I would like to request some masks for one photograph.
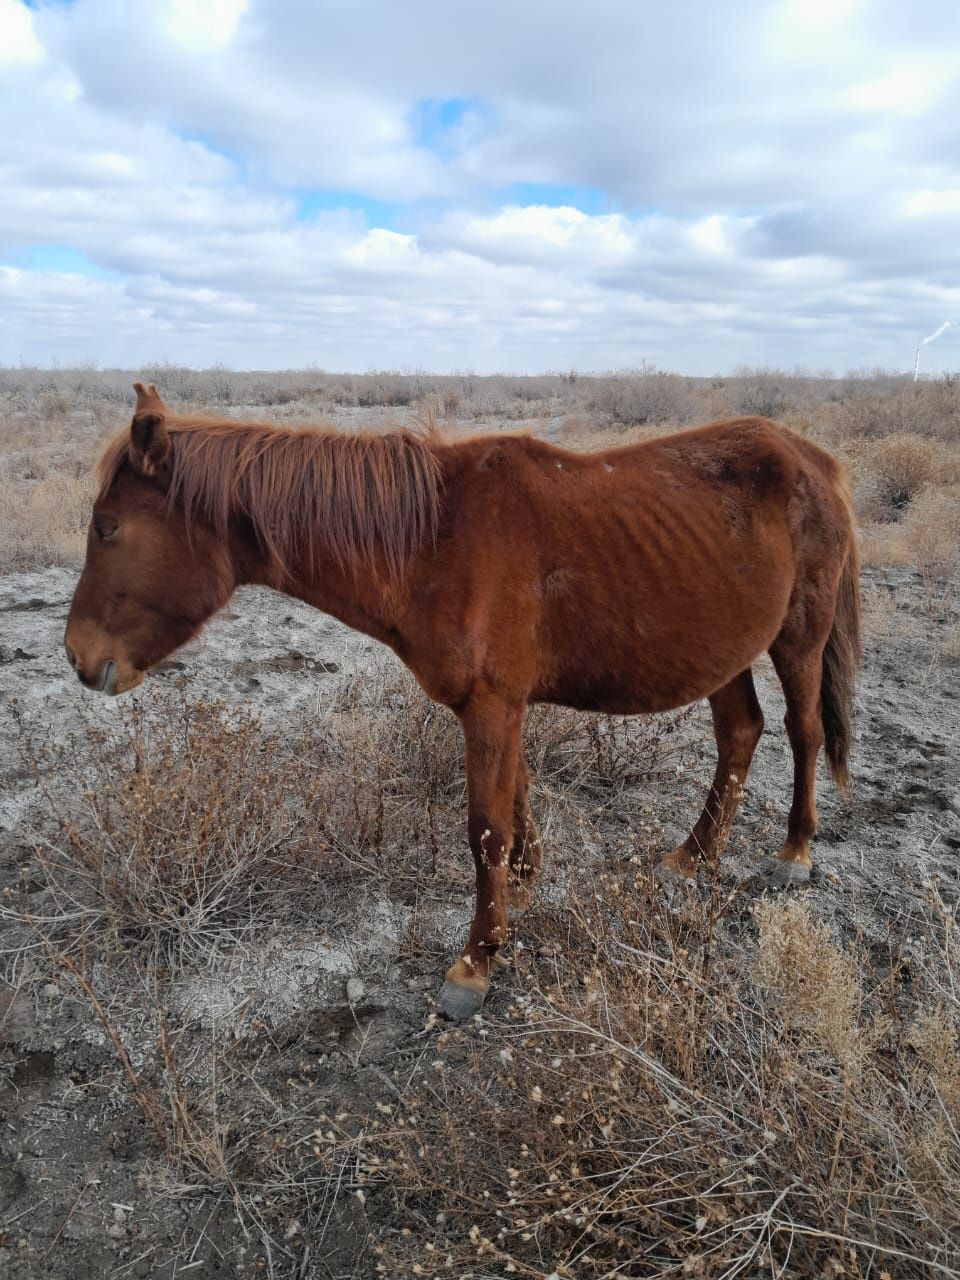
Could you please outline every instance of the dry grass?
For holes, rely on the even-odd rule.
[[[142,1177],[155,1195],[228,1202],[269,1275],[309,1275],[345,1201],[366,1204],[357,1275],[561,1278],[680,1277],[960,1277],[960,941],[955,913],[931,890],[922,915],[882,953],[833,934],[799,905],[761,902],[749,913],[744,886],[665,904],[649,883],[644,792],[688,758],[685,720],[627,721],[535,708],[525,746],[535,782],[533,808],[559,868],[518,932],[488,1018],[457,1030],[433,1024],[410,1036],[398,1063],[338,1083],[337,1105],[318,1101],[307,1053],[295,1106],[261,1069],[281,1053],[275,1027],[231,1040],[202,1037],[171,998],[176,984],[282,927],[312,937],[318,912],[381,889],[413,907],[413,919],[468,889],[461,738],[455,720],[392,664],[345,685],[322,718],[268,731],[247,713],[149,688],[106,733],[94,717],[75,739],[58,732],[27,747],[48,798],[34,841],[32,908],[12,894],[0,909],[18,1000],[0,1013],[1,1041],[20,1034],[17,1008],[50,975],[86,1005],[152,1138]],[[679,420],[743,411],[776,413],[840,451],[853,469],[868,556],[921,571],[930,615],[946,618],[955,606],[960,528],[954,382],[907,385],[897,379],[826,380],[759,371],[709,383],[649,372],[620,378],[442,379],[153,370],[170,399],[317,418],[342,411],[347,425],[386,405],[400,418],[537,420],[586,448],[651,434]],[[128,373],[0,371],[0,523],[7,564],[75,563],[85,522],[87,462],[100,438],[129,414]],[[896,592],[871,592],[864,601],[867,635],[880,642],[901,623]],[[446,957],[411,929],[402,957],[439,976]],[[945,661],[960,657],[953,630],[940,648]]]
[[[903,521],[903,532],[911,563],[915,565],[930,590],[936,589],[937,585],[950,584],[960,568],[960,484],[941,488],[929,488],[918,496]]]
[[[92,477],[49,474],[29,485],[16,484],[8,480],[0,480],[0,535],[3,539],[2,566],[15,570],[55,564],[79,568],[83,560],[93,492]]]
[[[424,873],[463,879],[464,867],[448,853],[463,843],[466,799],[462,735],[454,714],[427,698],[402,666],[387,658],[341,686],[321,718],[266,731],[251,710],[190,698],[179,688],[155,689],[120,707],[107,728],[96,714],[74,734],[52,729],[42,741],[25,732],[24,754],[43,784],[49,819],[35,835],[36,854],[53,903],[51,920],[63,921],[72,946],[82,950],[91,932],[99,945],[138,949],[163,969],[195,965],[217,947],[222,929],[234,936],[260,928],[263,918],[283,915],[317,877],[345,864],[383,879],[410,880]],[[585,811],[596,824],[612,801],[625,817],[632,811],[622,800],[632,788],[672,768],[687,750],[686,717],[631,719],[584,715],[561,708],[533,707],[525,733],[526,754],[535,779],[534,799],[545,835],[561,840],[581,831]]]
[[[335,1110],[312,1108],[308,1062],[301,1104],[284,1103],[257,1079],[246,1043],[199,1039],[170,1013],[169,989],[185,974],[207,971],[225,945],[284,924],[309,932],[312,902],[374,882],[441,893],[467,868],[448,854],[463,825],[460,743],[454,720],[430,704],[402,672],[386,666],[371,686],[347,685],[330,717],[272,734],[247,715],[168,691],[146,697],[112,734],[84,734],[85,752],[56,739],[35,749],[38,770],[52,782],[34,871],[46,884],[43,913],[7,903],[8,948],[37,948],[102,1026],[153,1141],[154,1162],[144,1178],[157,1195],[224,1198],[277,1275],[297,1276],[347,1196],[364,1201],[369,1257],[362,1274],[480,1277],[777,1276],[952,1276],[960,1274],[960,1053],[960,938],[956,917],[931,890],[922,918],[910,922],[911,949],[893,937],[883,958],[837,940],[798,903],[759,902],[750,917],[740,887],[665,903],[648,878],[653,851],[633,837],[631,858],[612,864],[607,808],[630,812],[639,781],[673,768],[684,730],[541,710],[530,722],[526,750],[540,780],[536,804],[553,848],[603,846],[605,870],[583,857],[566,870],[563,902],[539,905],[520,925],[492,1016],[459,1030],[429,1023],[379,1089],[341,1088]]]
[[[328,715],[279,731],[264,730],[248,712],[189,698],[177,687],[148,690],[105,729],[95,713],[75,738],[57,733],[39,741],[24,727],[24,754],[41,780],[45,813],[34,833],[33,906],[10,895],[1,907],[8,969],[21,972],[26,955],[43,959],[40,969],[83,1000],[105,1034],[161,1160],[155,1185],[166,1194],[227,1196],[254,1238],[284,1252],[283,1232],[262,1206],[264,1185],[270,1183],[273,1214],[309,1222],[315,1210],[311,1197],[333,1177],[312,1158],[303,1170],[303,1135],[294,1114],[262,1118],[263,1088],[252,1103],[242,1048],[203,1044],[182,1027],[172,989],[192,976],[206,974],[281,927],[309,939],[319,904],[386,890],[401,898],[461,889],[470,880],[468,859],[451,853],[464,844],[463,765],[459,730],[454,717],[428,700],[401,667],[387,662],[376,673],[344,686]],[[540,776],[536,800],[544,828],[557,843],[599,835],[596,823],[636,782],[669,767],[684,747],[683,721],[632,723],[539,708],[528,725],[527,756]]]
[[[221,935],[256,929],[269,914],[281,914],[298,881],[308,878],[323,856],[315,831],[329,801],[330,779],[291,764],[298,746],[278,733],[263,731],[251,711],[191,700],[175,691],[125,704],[107,730],[95,720],[73,735],[55,729],[43,743],[27,740],[26,751],[44,785],[49,822],[35,833],[35,851],[51,901],[49,922],[64,925],[70,951],[82,953],[91,935],[100,949],[118,947],[164,970],[201,961],[221,944]]]
[[[893,435],[913,434],[954,443],[960,434],[960,377],[950,375],[935,380],[914,382],[907,379],[864,381],[854,395],[838,397],[823,415],[826,429],[840,439],[881,438]]]
[[[401,1226],[381,1243],[379,1271],[392,1277],[424,1275],[563,1277],[680,1276],[953,1276],[960,1256],[957,1003],[938,994],[944,971],[957,978],[958,926],[934,893],[928,902],[930,985],[906,977],[902,956],[876,972],[862,953],[837,946],[800,904],[760,904],[754,941],[735,949],[724,940],[723,911],[697,902],[672,915],[651,894],[644,877],[606,875],[596,893],[531,926],[533,950],[552,939],[571,960],[520,958],[516,999],[508,1015],[467,1033],[441,1032],[399,1102],[384,1116],[366,1118],[357,1182],[390,1198]],[[317,1151],[334,1160],[345,1139],[345,1119],[320,1133]]]
[[[839,450],[851,472],[858,515],[862,521],[881,523],[899,520],[917,499],[931,488],[960,483],[960,451],[943,442],[912,434],[898,434],[876,440],[847,441]]]

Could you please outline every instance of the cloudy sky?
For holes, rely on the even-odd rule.
[[[960,368],[960,8],[955,0],[671,0],[405,0],[0,0],[0,363],[93,362],[131,367],[159,359],[204,366],[507,371],[656,366],[705,375],[745,365],[908,369],[919,341],[948,320],[956,323],[922,351],[925,372]]]

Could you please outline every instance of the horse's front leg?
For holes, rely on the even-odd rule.
[[[509,870],[507,896],[508,903],[515,913],[523,912],[529,906],[532,886],[541,868],[543,857],[540,835],[528,808],[529,772],[521,750],[518,755],[515,791],[513,825],[513,841],[509,856]]]
[[[520,744],[525,705],[488,691],[474,694],[460,716],[465,738],[468,793],[468,833],[476,870],[476,908],[466,947],[448,972],[438,1000],[438,1011],[451,1018],[461,1021],[481,1009],[489,987],[490,974],[507,933],[508,857],[514,842],[514,807]]]

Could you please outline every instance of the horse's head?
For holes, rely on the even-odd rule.
[[[236,581],[224,542],[199,518],[189,524],[182,508],[167,501],[172,462],[167,410],[153,385],[136,384],[137,402],[128,438],[112,446],[105,457],[102,489],[93,506],[84,567],[72,602],[65,633],[66,652],[82,683],[96,690],[114,695],[139,685],[146,671],[194,636],[208,618],[229,599]]]

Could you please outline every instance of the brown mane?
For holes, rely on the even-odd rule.
[[[389,576],[394,577],[425,540],[435,538],[441,503],[440,464],[429,438],[403,430],[385,434],[342,434],[333,429],[287,428],[217,419],[170,417],[165,420],[171,443],[170,505],[181,505],[189,521],[202,518],[223,537],[232,516],[248,518],[258,542],[278,570],[289,572],[299,556],[311,565],[319,542],[345,567],[375,567],[380,556]],[[98,499],[102,501],[129,459],[130,431],[126,428],[107,444],[97,467]]]

